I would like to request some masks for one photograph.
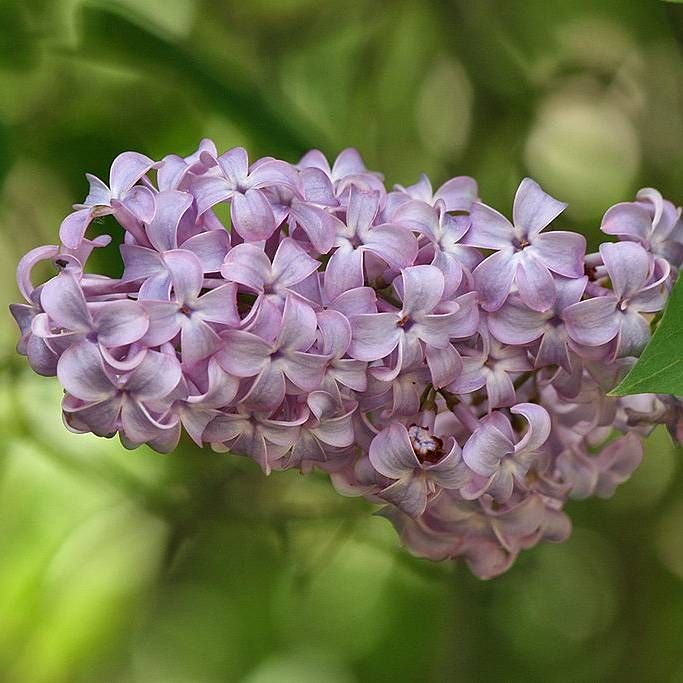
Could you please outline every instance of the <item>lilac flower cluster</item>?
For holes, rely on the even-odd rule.
[[[653,189],[640,190],[635,201],[614,206],[604,216],[602,231],[619,239],[586,256],[583,235],[547,228],[566,208],[528,177],[519,184],[510,220],[479,200],[477,183],[470,177],[455,177],[434,191],[425,175],[414,185],[386,191],[381,175],[367,170],[356,150],[344,150],[331,166],[320,151],[310,151],[295,165],[268,157],[250,163],[242,147],[220,154],[207,139],[191,157],[167,156],[159,162],[130,151],[113,161],[108,185],[89,174],[90,193],[61,224],[59,245],[34,248],[18,265],[18,285],[27,303],[11,306],[22,335],[18,348],[39,375],[56,375],[65,389],[62,410],[69,430],[119,437],[127,448],[145,444],[164,453],[176,448],[183,427],[194,442],[253,458],[267,474],[273,469],[324,470],[340,492],[380,503],[412,553],[434,559],[463,557],[477,576],[488,578],[507,570],[519,552],[543,540],[561,542],[571,531],[563,506],[567,499],[609,495],[634,471],[643,456],[639,435],[664,422],[680,440],[683,430],[680,403],[667,396],[607,397],[607,392],[632,364],[645,345],[683,259],[683,226],[678,209]],[[122,277],[114,279],[85,271],[87,257],[110,241],[109,236],[87,237],[90,224],[109,214],[124,228]],[[59,272],[47,282],[34,287],[31,270],[41,261],[51,261]]]

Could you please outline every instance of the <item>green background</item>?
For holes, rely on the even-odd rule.
[[[472,579],[463,566],[417,560],[401,550],[392,528],[361,500],[339,497],[323,476],[301,477],[294,471],[265,478],[252,462],[201,451],[185,443],[172,456],[126,451],[116,442],[68,434],[60,423],[57,380],[36,377],[14,353],[17,331],[6,315],[0,327],[0,675],[2,683],[120,682],[161,683],[343,683],[360,681],[683,681],[683,474],[667,433],[654,432],[643,467],[611,500],[569,504],[576,531],[566,544],[527,551],[504,577],[487,583]],[[653,1],[464,0],[460,2],[355,0],[328,4],[313,0],[109,0],[0,0],[0,289],[3,306],[19,298],[13,278],[17,260],[31,247],[55,241],[60,220],[86,193],[85,170],[105,178],[113,156],[130,148],[157,158],[171,152],[189,154],[203,136],[213,137],[221,150],[244,144],[253,157],[270,153],[293,161],[308,148],[317,146],[333,157],[343,146],[358,146],[370,167],[385,172],[388,183],[410,184],[424,170],[438,183],[453,174],[477,176],[484,199],[507,213],[519,178],[530,173],[552,194],[570,203],[562,226],[580,230],[596,245],[601,214],[612,203],[630,198],[641,185],[654,185],[676,201],[683,201],[683,6]],[[115,275],[121,264],[111,248],[97,266]]]

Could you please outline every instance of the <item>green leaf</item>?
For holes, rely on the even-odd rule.
[[[679,276],[669,298],[662,318],[653,336],[635,365],[617,387],[611,391],[610,395],[618,396],[645,393],[683,395],[683,277]]]

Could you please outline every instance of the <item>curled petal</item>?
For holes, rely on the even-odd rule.
[[[521,441],[515,446],[515,452],[519,453],[523,451],[536,451],[546,442],[550,434],[551,428],[551,424],[550,417],[546,409],[539,405],[528,403],[519,403],[510,409],[511,413],[524,416],[528,423],[528,429]]]
[[[369,454],[370,461],[374,469],[382,475],[391,479],[400,479],[412,474],[415,470],[420,468],[420,464],[415,454],[409,438],[408,432],[402,424],[392,423],[374,437],[370,445]]]

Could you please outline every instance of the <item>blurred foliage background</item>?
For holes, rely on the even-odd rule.
[[[576,529],[569,543],[528,551],[505,577],[484,584],[471,578],[463,567],[416,560],[400,549],[392,528],[361,501],[339,497],[323,477],[278,474],[266,479],[250,461],[202,452],[186,443],[172,456],[124,451],[118,443],[66,433],[58,415],[59,388],[55,381],[33,376],[13,351],[17,332],[6,315],[0,331],[0,681],[11,683],[113,682],[176,683],[349,683],[355,681],[683,681],[683,474],[668,435],[658,431],[649,439],[646,463],[613,500],[570,505]],[[683,194],[683,6],[654,1],[439,0],[354,0],[328,4],[315,0],[0,0],[0,274],[3,305],[19,298],[14,282],[15,262],[31,247],[54,241],[60,220],[86,193],[85,170],[106,178],[109,164],[121,150],[136,149],[158,159],[169,152],[190,153],[203,135],[214,138],[221,149],[244,144],[252,155],[273,154],[292,160],[312,146],[334,156],[343,146],[358,146],[370,167],[386,172],[388,183],[409,184],[424,170],[438,183],[452,174],[477,176],[484,199],[507,212],[519,178],[528,173],[570,206],[563,221],[596,243],[601,214],[609,204],[630,198],[641,185],[654,185],[680,204]],[[117,271],[115,251],[100,266]]]

